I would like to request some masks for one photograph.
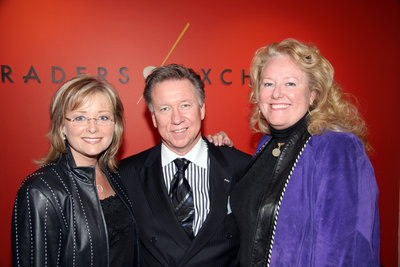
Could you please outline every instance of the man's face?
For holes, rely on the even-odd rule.
[[[185,79],[183,80],[167,80],[156,84],[153,89],[151,96],[153,109],[152,117],[153,125],[159,130],[163,144],[176,153],[180,155],[184,155],[190,151],[197,142],[201,136],[201,122],[204,118],[205,114],[205,104],[200,106],[198,97],[196,93],[195,88],[189,80]]]

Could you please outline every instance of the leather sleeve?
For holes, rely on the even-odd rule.
[[[54,266],[59,265],[60,255],[62,248],[59,246],[61,238],[61,227],[59,217],[53,204],[49,199],[47,195],[32,186],[26,186],[20,188],[15,201],[12,219],[12,240],[13,266]]]

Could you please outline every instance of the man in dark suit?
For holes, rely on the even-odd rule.
[[[199,75],[192,70],[183,66],[174,64],[154,69],[146,79],[144,97],[151,114],[153,124],[158,130],[162,142],[145,151],[121,161],[119,170],[132,203],[139,230],[141,266],[238,266],[239,232],[230,208],[230,193],[237,180],[241,178],[250,159],[249,155],[227,146],[222,147],[216,146],[203,137],[201,133],[201,123],[205,115],[205,101],[204,85]]]

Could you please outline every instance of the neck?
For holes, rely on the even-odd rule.
[[[300,127],[305,127],[302,125],[307,125],[307,114],[305,114],[302,118],[293,125],[285,129],[278,130],[270,126],[271,135],[277,139],[286,139],[294,132]]]

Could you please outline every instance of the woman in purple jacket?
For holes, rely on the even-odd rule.
[[[242,266],[379,266],[379,238],[378,191],[373,168],[366,153],[369,147],[365,134],[365,123],[359,116],[355,106],[343,98],[341,89],[334,79],[334,71],[331,65],[319,52],[315,46],[309,46],[292,39],[287,39],[279,43],[275,43],[259,49],[254,57],[250,71],[252,88],[251,101],[255,104],[251,122],[254,129],[265,134],[261,139],[248,172],[235,188],[232,197],[232,210],[237,219],[241,232],[241,245],[240,258]]]

